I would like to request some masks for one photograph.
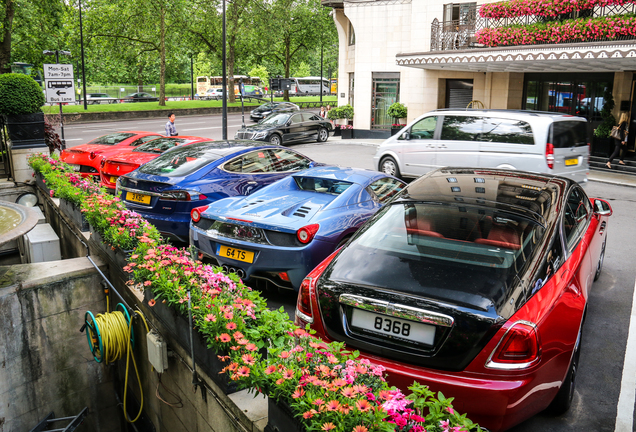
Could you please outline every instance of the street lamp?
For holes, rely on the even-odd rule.
[[[71,56],[71,52],[63,50],[44,50],[43,53],[45,55],[55,55],[56,64],[59,64],[59,55]],[[64,137],[63,118],[62,103],[59,103],[60,115],[61,138],[62,146],[62,150],[66,149],[65,139]]]
[[[80,35],[81,52],[82,72],[82,85],[83,87],[82,92],[83,98],[84,110],[87,110],[87,98],[86,89],[85,66],[85,60],[83,40],[82,12],[82,4],[81,0],[79,0],[79,13]]]
[[[227,90],[227,81],[226,77],[227,73],[226,58],[226,0],[223,0],[222,3],[222,85],[223,91],[222,114],[222,139],[227,141]]]

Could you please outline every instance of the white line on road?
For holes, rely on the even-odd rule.
[[[214,127],[197,128],[191,129],[183,129],[184,132],[187,131],[206,130],[213,129],[220,129],[223,127],[221,126],[216,126]],[[243,126],[239,124],[237,125],[228,125],[228,127],[238,127]]]
[[[615,426],[615,432],[633,432],[633,422],[634,406],[636,399],[636,285],[635,283],[629,328],[621,383],[621,388],[617,408],[617,414]]]

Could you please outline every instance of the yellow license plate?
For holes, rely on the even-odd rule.
[[[110,176],[110,182],[112,183],[116,183],[116,181],[118,177],[116,176]]]
[[[252,263],[254,258],[254,252],[246,251],[225,246],[220,246],[218,256],[231,259],[249,263]]]
[[[578,158],[572,158],[570,159],[566,159],[565,161],[565,165],[568,166],[578,165]]]
[[[151,200],[151,196],[139,194],[131,192],[127,192],[126,199],[126,200],[140,203],[144,204],[149,205]]]

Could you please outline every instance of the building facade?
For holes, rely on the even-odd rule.
[[[351,104],[354,108],[354,130],[368,133],[386,133],[395,120],[387,116],[386,111],[393,102],[399,101],[408,107],[408,122],[428,111],[440,108],[461,108],[522,109],[548,111],[587,117],[593,153],[602,156],[609,150],[610,140],[593,136],[593,131],[602,122],[601,111],[608,100],[613,99],[615,105],[611,113],[618,119],[620,112],[628,112],[634,121],[634,73],[636,69],[636,21],[630,17],[636,10],[633,3],[605,1],[605,6],[594,6],[595,0],[588,0],[589,10],[544,11],[545,2],[527,12],[516,10],[514,5],[534,3],[509,0],[492,7],[492,3],[447,3],[443,0],[366,0],[358,1],[322,0],[325,7],[332,7],[339,36],[338,105]],[[633,152],[636,124],[632,121],[628,148]]]

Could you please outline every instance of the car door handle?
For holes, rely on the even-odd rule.
[[[429,148],[435,148],[435,146],[431,144],[428,144],[424,147]]]
[[[606,227],[606,222],[602,222],[601,225],[600,230],[599,228],[599,233],[601,236],[604,232]]]
[[[442,144],[437,147],[441,149],[446,149],[447,147],[446,145]]]

